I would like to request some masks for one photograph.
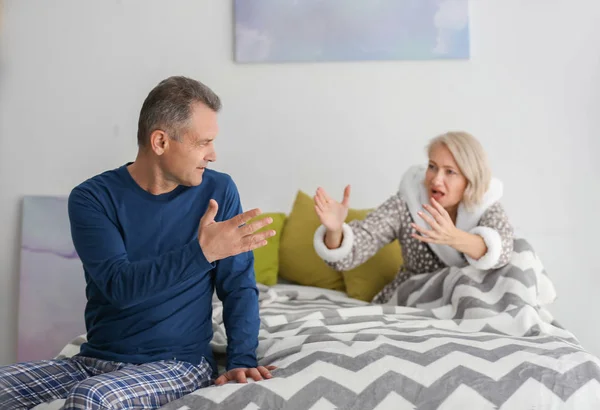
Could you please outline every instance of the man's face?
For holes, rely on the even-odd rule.
[[[195,103],[192,107],[192,114],[187,129],[182,130],[183,135],[180,142],[169,138],[163,154],[160,158],[161,166],[166,178],[180,185],[191,186],[196,186],[201,183],[204,170],[209,163],[216,160],[216,154],[214,146],[214,140],[218,134],[217,113],[201,103]]]

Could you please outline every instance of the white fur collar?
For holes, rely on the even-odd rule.
[[[425,177],[426,167],[421,165],[417,165],[408,169],[401,181],[399,190],[401,196],[406,202],[412,217],[415,223],[424,228],[431,229],[425,222],[416,212],[423,210],[423,204],[430,204],[428,194],[423,182]],[[456,227],[459,229],[468,232],[475,228],[483,214],[488,208],[502,197],[503,191],[503,185],[501,181],[495,178],[492,178],[489,189],[485,194],[481,203],[474,209],[468,211],[462,202],[459,205],[457,214]],[[434,253],[448,266],[464,266],[468,263],[463,259],[458,251],[448,245],[428,244]]]

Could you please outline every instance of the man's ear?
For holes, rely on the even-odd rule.
[[[150,136],[150,144],[151,148],[157,155],[161,155],[165,152],[168,147],[169,143],[169,137],[164,131],[160,130],[155,130]]]

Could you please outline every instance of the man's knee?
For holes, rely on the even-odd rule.
[[[65,410],[80,410],[92,408],[99,409],[111,409],[111,397],[110,399],[111,392],[105,384],[95,378],[90,378],[76,384],[68,394],[66,400],[64,407]]]

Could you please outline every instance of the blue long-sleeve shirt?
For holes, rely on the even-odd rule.
[[[198,364],[203,356],[212,367],[214,377],[217,367],[209,344],[212,338],[212,296],[215,289],[224,306],[223,317],[228,339],[227,356],[227,369],[258,366],[255,352],[258,342],[258,292],[256,286],[252,251],[211,263],[206,260],[197,240],[199,223],[212,197],[219,205],[216,221],[223,221],[243,212],[236,186],[229,175],[205,169],[201,185],[194,187],[180,186],[166,194],[154,195],[142,189],[130,175],[126,164],[87,180],[73,189],[69,196],[68,207],[73,242],[84,269],[87,301],[85,316],[88,341],[81,348],[82,355],[108,360],[139,364],[152,361],[176,359]]]

